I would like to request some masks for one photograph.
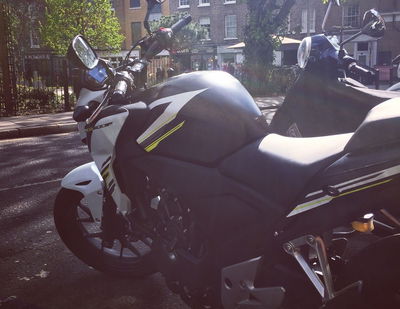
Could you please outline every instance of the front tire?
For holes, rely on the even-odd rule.
[[[88,265],[102,272],[114,275],[121,276],[141,277],[155,273],[155,267],[152,262],[150,245],[139,241],[130,243],[130,247],[134,245],[135,249],[122,247],[119,241],[115,241],[115,245],[111,248],[102,248],[100,223],[96,222],[92,219],[89,210],[84,206],[85,202],[83,195],[79,192],[62,188],[59,192],[56,198],[54,210],[54,219],[57,230],[61,238],[68,248],[81,260]]]

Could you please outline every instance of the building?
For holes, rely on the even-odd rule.
[[[340,26],[344,26],[343,39],[349,38],[352,35],[360,31],[362,24],[362,19],[365,11],[374,8],[378,10],[385,20],[387,29],[383,38],[379,40],[366,35],[362,35],[345,45],[345,49],[361,64],[372,67],[377,66],[387,66],[391,64],[391,59],[400,53],[400,0],[348,0],[339,7],[333,7],[327,22],[326,30],[334,34],[340,35]],[[299,39],[322,32],[321,28],[327,5],[322,4],[321,0],[298,0],[290,12],[288,32],[291,37]]]
[[[189,58],[190,69],[195,70],[204,70],[222,68],[229,63],[239,64],[243,62],[243,54],[241,49],[233,49],[228,47],[243,41],[243,31],[246,22],[247,6],[245,1],[237,0],[170,0],[170,10],[172,14],[178,12],[186,12],[192,16],[193,20],[197,22],[208,30],[208,34],[206,38],[200,42],[190,50],[181,56]]]
[[[147,34],[143,24],[147,11],[147,0],[110,0],[115,14],[119,21],[121,26],[121,31],[125,38],[123,43],[121,53],[111,55],[105,52],[99,54],[103,57],[110,59],[115,64],[122,60],[131,48],[135,42]],[[167,0],[162,3],[157,5],[153,8],[149,17],[149,21],[158,19],[163,15],[169,15],[169,4]],[[135,57],[139,57],[139,49],[135,49],[131,55]],[[163,54],[169,55],[169,54],[164,52]]]

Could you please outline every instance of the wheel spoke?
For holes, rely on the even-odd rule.
[[[133,253],[139,257],[141,257],[142,256],[140,252],[137,250],[135,246],[134,246],[129,242],[126,243],[126,248],[133,252]]]
[[[88,233],[84,236],[87,238],[99,238],[104,234],[101,232],[97,232],[95,233]]]
[[[86,223],[92,223],[94,222],[93,218],[89,217],[85,218],[77,218],[77,222]]]
[[[89,208],[83,205],[81,204],[83,203],[79,203],[78,207],[88,215],[91,217],[92,217],[92,216],[91,212]]]

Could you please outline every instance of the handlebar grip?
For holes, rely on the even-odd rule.
[[[175,34],[181,30],[184,27],[192,21],[192,17],[189,15],[184,18],[180,20],[171,26],[171,29],[174,34]]]
[[[110,104],[115,105],[124,104],[124,101],[128,86],[128,83],[124,80],[119,80],[116,85],[111,96],[110,100]]]
[[[371,77],[375,76],[375,72],[374,72],[371,70],[366,69],[358,65],[354,62],[348,66],[350,72],[353,73],[358,74],[362,76],[367,78],[371,78]]]

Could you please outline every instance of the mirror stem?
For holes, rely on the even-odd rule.
[[[156,3],[155,1],[147,1],[147,10],[145,18],[143,23],[144,25],[144,27],[149,35],[151,34],[150,26],[148,21],[151,10],[152,10]]]
[[[325,33],[325,27],[327,20],[327,19],[330,14],[331,9],[332,5],[332,1],[329,1],[328,7],[323,20],[322,27],[322,32]]]
[[[359,32],[353,35],[347,39],[340,43],[340,48],[342,49],[345,44],[353,40],[362,34],[362,31]]]

